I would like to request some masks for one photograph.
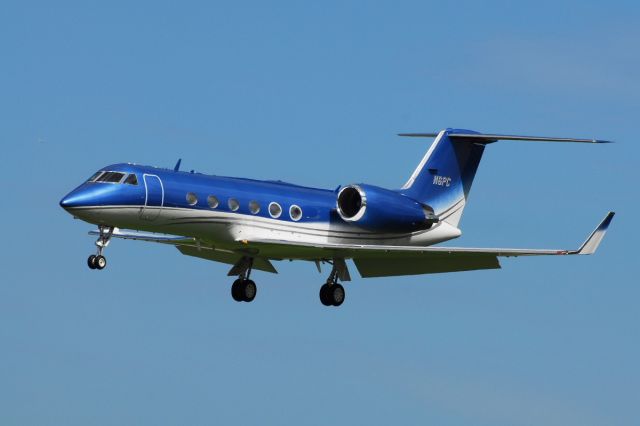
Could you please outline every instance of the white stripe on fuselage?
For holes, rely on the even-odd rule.
[[[216,244],[235,245],[239,240],[264,239],[311,243],[359,243],[371,245],[379,244],[390,245],[430,245],[461,236],[461,231],[445,222],[440,222],[428,230],[423,230],[410,233],[379,233],[357,229],[352,226],[338,223],[332,224],[325,222],[292,222],[244,214],[219,211],[169,207],[145,207],[162,210],[154,221],[140,219],[140,206],[100,206],[98,207],[80,207],[73,210],[74,215],[91,223],[101,223],[125,228],[193,237]]]

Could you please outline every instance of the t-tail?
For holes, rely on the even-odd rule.
[[[606,143],[610,141],[591,139],[584,139],[484,134],[468,130],[450,128],[437,133],[404,133],[399,136],[420,137],[435,137],[435,140],[405,185],[401,188],[400,192],[412,198],[433,208],[435,214],[439,219],[457,227],[461,219],[477,169],[487,144],[500,140],[554,142]]]

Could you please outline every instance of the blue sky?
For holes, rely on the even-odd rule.
[[[638,199],[636,123],[640,107],[639,7],[633,2],[179,2],[8,2],[0,14],[0,139],[2,143],[3,243],[0,247],[0,423],[8,425],[245,424],[631,425],[637,423],[640,342],[638,305],[640,290],[635,277]],[[84,261],[93,248],[89,225],[74,220],[57,205],[60,198],[101,166],[123,160],[170,167],[182,156],[184,168],[225,175],[280,179],[329,188],[360,181],[391,187],[401,186],[427,149],[429,141],[397,138],[396,132],[434,131],[448,126],[481,131],[613,139],[611,146],[498,143],[487,148],[462,221],[463,235],[456,245],[574,248],[610,209],[618,213],[596,257],[503,259],[503,270],[353,281],[347,285],[347,302],[339,309],[323,309],[316,294],[324,279],[310,263],[283,263],[279,275],[255,274],[260,290],[254,304],[237,304],[231,300],[226,266],[182,256],[173,248],[118,240],[108,248],[109,268],[101,273],[88,270]]]

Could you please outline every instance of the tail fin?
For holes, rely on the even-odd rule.
[[[405,185],[401,189],[402,193],[428,205],[434,209],[434,213],[441,219],[456,227],[458,226],[475,174],[484,150],[484,144],[449,138],[450,129],[439,132],[435,140],[426,154]],[[456,133],[463,132],[456,129]]]
[[[467,130],[457,129],[446,129],[436,134],[432,133],[422,133],[400,134],[400,136],[425,137],[437,137],[420,163],[400,192],[433,208],[435,213],[439,218],[454,226],[458,227],[476,172],[486,145],[501,140],[521,140],[545,142],[569,142],[602,143],[610,142],[605,140],[524,136],[485,134]]]

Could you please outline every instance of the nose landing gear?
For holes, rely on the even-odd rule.
[[[99,228],[99,237],[95,243],[97,247],[97,254],[89,256],[87,260],[88,267],[91,269],[96,269],[101,270],[105,268],[107,264],[107,260],[103,255],[103,251],[109,243],[113,233],[114,227],[107,227],[100,225]]]
[[[103,255],[90,255],[87,261],[88,265],[90,269],[96,269],[101,270],[105,268],[107,264],[106,259]]]

